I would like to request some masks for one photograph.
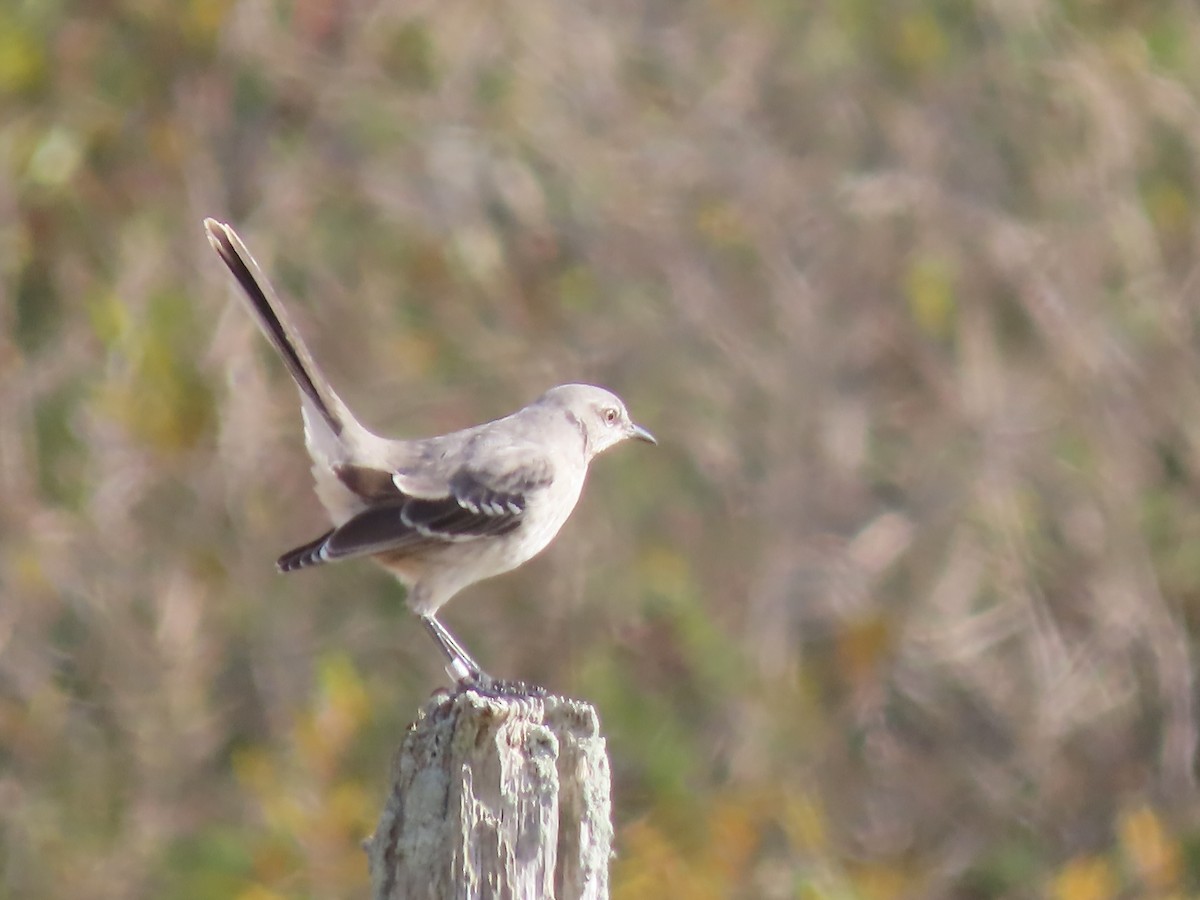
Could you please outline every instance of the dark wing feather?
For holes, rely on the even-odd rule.
[[[544,460],[538,459],[498,477],[467,469],[460,470],[450,481],[448,496],[434,499],[408,496],[394,487],[389,491],[379,490],[380,479],[366,478],[360,469],[354,478],[360,484],[370,481],[375,489],[369,492],[377,502],[318,540],[284,555],[277,565],[285,571],[344,558],[468,541],[506,534],[520,525],[527,507],[528,493],[549,483],[550,467]]]

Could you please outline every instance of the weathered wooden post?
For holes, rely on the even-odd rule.
[[[596,710],[586,703],[554,696],[492,696],[469,690],[429,701],[411,727],[394,759],[389,796],[375,833],[368,843],[373,900],[410,900],[474,898],[601,900],[608,897],[608,874],[612,842],[610,768]]]

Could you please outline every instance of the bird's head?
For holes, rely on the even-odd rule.
[[[581,384],[569,384],[551,388],[538,402],[561,408],[568,418],[577,425],[583,435],[586,451],[590,458],[623,441],[631,438],[655,444],[656,440],[649,431],[632,421],[622,400],[610,391],[596,386]]]

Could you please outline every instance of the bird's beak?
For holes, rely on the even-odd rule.
[[[633,424],[630,436],[637,439],[657,446],[657,441],[653,435],[645,428],[637,424]]]

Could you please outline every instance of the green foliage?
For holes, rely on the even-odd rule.
[[[419,22],[405,22],[389,37],[390,45],[382,60],[385,70],[395,83],[419,90],[428,90],[436,85],[436,66],[434,58],[434,47],[427,28]]]

